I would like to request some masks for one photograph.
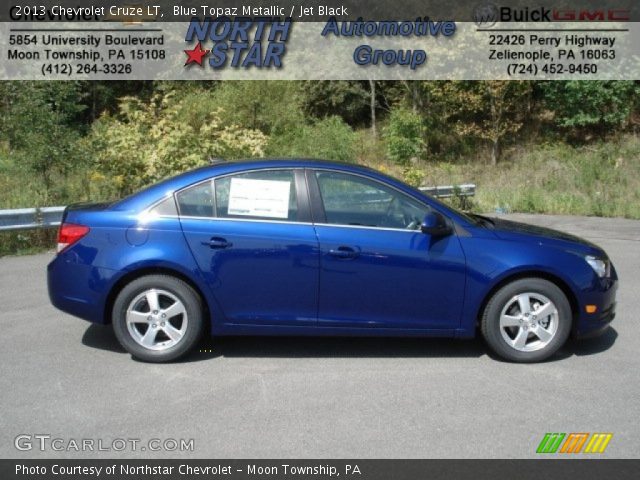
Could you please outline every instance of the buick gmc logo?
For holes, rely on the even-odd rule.
[[[497,6],[491,3],[487,3],[476,6],[473,12],[473,19],[477,26],[483,28],[489,28],[493,26],[498,21],[499,15],[499,10]]]
[[[473,11],[473,20],[479,28],[490,28],[498,22],[539,22],[572,21],[588,22],[593,21],[614,21],[623,22],[630,21],[630,10],[613,8],[596,8],[584,9],[535,7],[514,7],[500,6],[490,3],[478,4]]]

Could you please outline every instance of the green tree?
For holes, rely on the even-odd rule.
[[[42,180],[45,202],[49,197],[55,174],[65,175],[77,166],[80,160],[77,144],[80,134],[78,118],[86,107],[80,102],[83,97],[79,82],[8,82],[3,85],[3,113],[0,117],[2,137],[6,145],[6,149],[16,164],[36,174]]]
[[[355,132],[340,117],[332,116],[315,122],[311,124],[302,124],[282,134],[271,138],[268,148],[268,153],[273,156],[318,158],[330,160],[350,162],[355,159]]]
[[[632,112],[637,105],[638,87],[633,81],[566,81],[564,82],[545,82],[542,86],[545,103],[548,109],[554,113],[554,122],[559,126],[571,132],[582,134],[596,133],[602,136],[613,130],[623,128],[627,123]]]
[[[212,96],[203,91],[177,95],[175,91],[155,94],[148,103],[133,97],[126,97],[120,100],[119,114],[113,116],[106,114],[96,123],[86,142],[87,148],[93,153],[98,169],[92,180],[108,182],[116,187],[117,192],[121,195],[163,178],[206,163],[212,157],[236,158],[261,155],[268,138],[259,131],[221,122],[221,113]]]
[[[299,124],[304,121],[304,114],[302,108],[302,94],[300,82],[282,81],[238,81],[234,82],[223,82],[211,93],[217,106],[222,109],[220,114],[222,120],[246,128],[257,129],[268,135],[282,133],[289,129],[295,128]]]
[[[401,107],[392,110],[389,120],[389,123],[385,130],[385,138],[387,145],[387,151],[388,157],[396,163],[402,165],[407,165],[411,159],[419,157],[422,153],[424,145],[423,134],[424,136],[424,128],[422,118],[418,114]]]
[[[512,135],[519,131],[525,121],[527,100],[531,91],[531,86],[530,82],[493,80],[491,81],[456,81],[444,83],[437,91],[432,91],[432,98],[444,104],[446,119],[449,124],[453,125],[457,134],[462,136],[488,141],[491,149],[491,164],[494,165],[499,161],[501,145],[505,137]]]
[[[369,124],[370,119],[370,105],[371,95],[369,83],[360,81],[305,81],[302,88],[304,93],[303,108],[307,116],[320,119],[331,116],[339,116],[347,123],[353,126]]]

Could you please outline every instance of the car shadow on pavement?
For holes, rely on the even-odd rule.
[[[459,340],[443,338],[389,338],[367,337],[283,337],[269,336],[263,337],[239,336],[233,337],[203,338],[192,354],[180,361],[185,362],[200,361],[220,357],[376,357],[479,357],[486,354],[486,349],[481,340]],[[82,338],[83,345],[89,347],[116,353],[126,353],[117,340],[111,328],[105,325],[91,324],[86,330]]]
[[[601,353],[611,348],[614,344],[618,336],[617,332],[614,327],[609,327],[603,334],[597,337],[583,339],[575,341],[573,340],[569,341],[561,351],[568,350],[569,353],[578,356],[587,356]]]
[[[83,345],[93,348],[118,353],[127,353],[119,343],[115,336],[110,326],[97,324],[90,324],[83,335],[81,341]]]
[[[549,363],[565,360],[574,356],[585,356],[598,354],[610,349],[614,344],[618,336],[617,332],[613,327],[609,327],[602,335],[592,338],[587,338],[578,340],[570,338],[564,346],[554,355],[542,363]],[[507,362],[507,361],[497,356],[487,348],[487,354],[496,361]]]
[[[324,357],[365,358],[413,358],[437,358],[441,357],[464,358],[480,357],[488,355],[497,360],[501,360],[492,354],[480,338],[465,340],[445,338],[351,337],[264,337],[241,336],[237,337],[204,338],[192,353],[178,362],[196,362],[222,357],[320,358]],[[576,341],[570,340],[561,350],[548,361],[558,361],[574,356],[594,355],[605,351],[612,347],[618,335],[615,329],[611,328],[600,337]],[[82,338],[83,345],[93,348],[118,353],[126,353],[117,340],[111,328],[103,325],[93,324],[87,328]]]

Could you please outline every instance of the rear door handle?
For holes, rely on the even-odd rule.
[[[334,249],[330,249],[329,254],[336,257],[345,259],[349,259],[356,258],[359,254],[357,250],[351,247],[345,246],[341,246]]]
[[[208,246],[213,249],[222,249],[231,247],[233,245],[230,241],[229,243],[225,238],[219,237],[212,237],[209,241],[205,241],[201,242],[203,245]]]

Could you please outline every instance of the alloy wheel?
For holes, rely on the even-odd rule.
[[[130,303],[126,311],[126,320],[127,330],[136,343],[149,350],[160,351],[168,349],[179,343],[186,333],[188,324],[188,316],[183,302],[173,294],[165,290],[157,289],[148,289],[135,297]]]
[[[500,332],[503,339],[508,345],[518,351],[525,352],[531,352],[543,349],[550,343],[555,336],[558,329],[558,310],[555,304],[548,298],[541,294],[533,292],[527,292],[516,295],[507,301],[500,314]]]

